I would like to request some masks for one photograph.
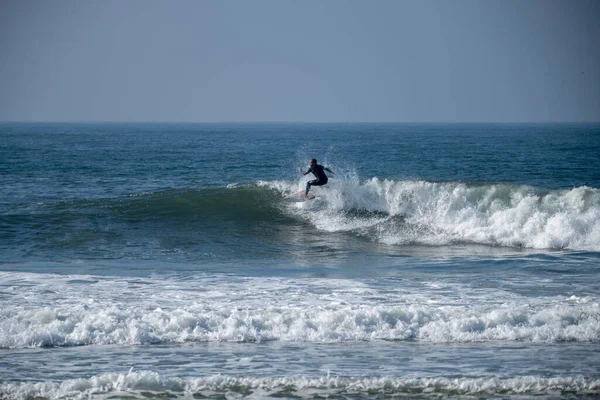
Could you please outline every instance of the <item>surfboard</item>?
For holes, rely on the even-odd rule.
[[[304,193],[304,191],[298,191],[300,192],[293,193],[285,197],[286,200],[289,200],[297,202],[301,202],[314,199],[315,195],[310,193],[305,198]]]

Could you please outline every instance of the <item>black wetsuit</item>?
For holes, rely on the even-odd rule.
[[[311,186],[320,186],[324,185],[328,182],[328,178],[325,173],[326,168],[321,165],[315,164],[310,167],[304,174],[305,176],[309,173],[313,173],[313,174],[317,179],[309,181],[306,186],[305,195],[307,195],[309,191]]]

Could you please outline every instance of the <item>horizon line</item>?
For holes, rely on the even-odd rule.
[[[128,120],[0,120],[0,123],[18,123],[46,124],[59,123],[68,124],[408,124],[508,124],[600,124],[600,120],[594,121],[591,120],[587,121],[523,121],[289,121],[267,120],[261,121],[257,120],[243,121],[196,121],[154,120],[150,121]]]

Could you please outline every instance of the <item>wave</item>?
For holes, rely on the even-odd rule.
[[[551,342],[573,341],[582,342],[600,342],[600,311],[595,303],[577,307],[562,305],[535,308],[525,307],[515,308],[501,307],[493,309],[441,308],[422,306],[374,307],[370,306],[315,310],[308,308],[293,309],[269,308],[262,310],[198,310],[182,308],[171,310],[144,310],[114,306],[99,310],[82,307],[58,310],[49,308],[40,308],[24,312],[0,322],[0,348],[46,347],[119,344],[153,344],[199,342],[262,342],[269,341],[326,343],[331,342],[374,341],[382,340],[395,341],[411,340],[440,343],[453,343],[503,341]]]
[[[343,232],[377,242],[392,245],[431,245],[474,244],[541,249],[562,249],[600,252],[600,189],[581,187],[565,190],[548,190],[519,185],[503,184],[489,184],[473,185],[457,182],[398,181],[374,178],[366,181],[332,179],[327,186],[312,189],[317,196],[315,200],[303,203],[287,202],[284,196],[303,189],[305,181],[261,181],[255,184],[230,185],[226,188],[191,189],[139,194],[118,198],[67,201],[13,210],[0,215],[0,225],[7,234],[23,235],[24,228],[40,234],[44,238],[55,235],[55,229],[63,229],[69,233],[84,230],[82,237],[111,233],[118,235],[131,226],[147,226],[157,231],[168,225],[177,230],[188,229],[190,234],[229,235],[240,229],[251,235],[261,226],[276,232],[276,226],[307,223],[324,232]],[[218,230],[233,227],[231,231]],[[108,228],[97,229],[99,224]]]
[[[192,221],[209,217],[225,216],[230,219],[247,220],[267,219],[271,212],[277,210],[276,203],[278,196],[271,191],[264,190],[255,185],[240,186],[232,185],[226,188],[171,190],[133,194],[126,197],[70,200],[47,204],[41,203],[34,207],[28,205],[23,209],[12,210],[3,214],[1,221],[7,223],[24,223],[31,219],[41,222],[53,223],[64,222],[83,216],[97,216],[132,223],[146,223],[154,221]]]
[[[87,258],[122,259],[160,257],[162,252],[178,253],[192,260],[213,253],[215,243],[232,243],[240,236],[250,238],[272,228],[275,224],[288,222],[278,206],[279,196],[272,191],[252,185],[244,187],[174,190],[134,194],[115,198],[80,199],[17,207],[5,212],[0,212],[0,234],[7,238],[0,245],[9,259],[14,259],[25,253],[53,259],[65,257]]]
[[[480,293],[467,286],[454,284],[448,291],[461,294],[454,299],[436,286],[394,286],[382,292],[354,280],[313,280],[309,282],[266,278],[202,277],[195,279],[177,280],[144,278],[123,280],[88,276],[53,276],[45,274],[6,273],[1,276],[6,286],[0,293],[6,300],[6,307],[0,310],[0,348],[55,347],[91,345],[121,345],[199,342],[305,342],[320,343],[370,341],[417,341],[439,343],[458,343],[500,341],[555,342],[600,342],[600,309],[597,299],[587,296],[539,298],[520,297],[511,292],[492,290]]]
[[[567,190],[547,190],[520,185],[502,184],[488,184],[472,185],[455,182],[398,181],[373,179],[361,182],[357,180],[332,180],[325,188],[317,188],[318,199],[308,204],[289,208],[289,212],[309,222],[319,229],[332,232],[349,232],[381,243],[397,245],[409,244],[440,245],[464,243],[544,249],[562,249],[592,251],[600,251],[600,190],[586,187],[580,187]],[[292,193],[302,187],[302,183],[277,181],[258,183],[284,194]]]
[[[410,398],[438,398],[442,396],[498,396],[504,398],[508,396],[531,396],[537,398],[547,396],[559,398],[564,395],[573,396],[598,396],[600,392],[600,379],[585,376],[557,377],[526,376],[510,378],[474,377],[430,377],[426,378],[370,377],[358,378],[327,376],[314,378],[304,377],[244,377],[221,375],[202,377],[168,377],[149,370],[123,372],[105,373],[87,378],[73,379],[57,382],[16,382],[0,383],[0,397],[7,399],[37,398],[41,399],[107,397],[119,396],[144,399],[150,397],[216,397],[227,396],[251,398],[284,397],[320,398],[324,397],[343,398],[349,397],[406,396]]]

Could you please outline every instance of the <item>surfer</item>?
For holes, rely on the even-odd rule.
[[[334,174],[334,172],[328,168],[318,164],[316,159],[311,159],[309,163],[309,168],[305,173],[300,166],[298,169],[304,175],[311,173],[317,178],[308,182],[307,182],[304,196],[307,197],[309,191],[312,186],[321,186],[327,184],[328,178],[324,171],[327,171],[332,174]]]

